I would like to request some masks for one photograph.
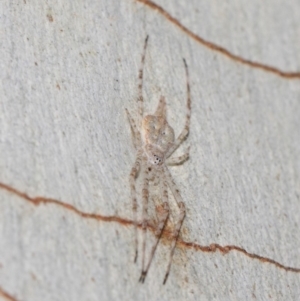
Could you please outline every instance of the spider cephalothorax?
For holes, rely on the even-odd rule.
[[[164,163],[166,153],[174,143],[174,132],[167,122],[165,116],[158,114],[165,114],[165,110],[162,112],[161,107],[163,104],[165,107],[165,101],[162,97],[155,115],[148,115],[143,118],[142,125],[142,135],[144,146],[144,150],[148,158],[148,162],[154,165],[160,165]]]
[[[188,152],[181,156],[172,158],[170,157],[187,136],[189,131],[191,105],[187,63],[184,60],[187,82],[187,113],[185,126],[180,135],[175,140],[174,131],[167,121],[166,116],[166,102],[164,97],[161,97],[157,108],[154,114],[143,116],[143,98],[142,93],[143,73],[143,69],[148,38],[148,36],[145,41],[144,50],[142,57],[142,65],[139,74],[138,118],[136,120],[127,112],[133,136],[133,142],[137,152],[135,164],[132,168],[130,175],[131,192],[133,205],[135,232],[135,262],[138,254],[137,247],[137,228],[138,224],[137,219],[137,202],[135,182],[140,173],[143,179],[142,194],[142,227],[143,233],[142,256],[142,271],[140,281],[144,282],[157,246],[166,223],[169,216],[168,193],[168,188],[171,190],[179,210],[174,230],[169,262],[164,280],[164,285],[168,277],[175,248],[178,237],[185,215],[185,207],[180,193],[167,166],[167,165],[182,164],[189,156]],[[150,257],[146,266],[145,262],[146,236],[148,217],[149,181],[154,181],[154,183],[159,183],[161,198],[163,205],[157,212],[158,223],[155,233],[157,238],[155,243],[152,248]]]

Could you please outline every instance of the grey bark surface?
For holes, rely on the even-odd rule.
[[[281,268],[274,264],[251,258],[240,252],[203,252],[183,246],[177,248],[168,282],[162,286],[170,244],[167,240],[160,244],[144,285],[138,283],[142,263],[133,264],[134,244],[133,227],[119,222],[107,222],[81,216],[62,206],[48,202],[35,206],[23,195],[9,191],[8,186],[31,197],[40,196],[72,205],[82,212],[132,219],[130,191],[128,175],[135,159],[135,154],[125,108],[134,113],[137,109],[137,79],[145,35],[150,36],[146,57],[144,87],[145,111],[152,114],[161,95],[167,97],[168,121],[178,135],[184,125],[186,106],[185,75],[182,60],[183,56],[189,65],[192,97],[191,135],[177,151],[179,155],[190,145],[190,159],[181,166],[170,168],[186,204],[187,212],[181,235],[181,240],[205,246],[213,244],[234,245],[254,254],[271,259],[287,267],[300,268],[300,78],[292,79],[242,64],[198,43],[156,11],[141,3],[131,0],[3,1],[0,5],[0,184],[0,299],[24,301],[101,300],[300,300],[300,273]],[[300,72],[300,6],[298,0],[286,1],[178,1],[156,0],[158,4],[194,33],[227,49],[238,56],[291,72]],[[153,233],[149,232],[149,240],[153,239]]]

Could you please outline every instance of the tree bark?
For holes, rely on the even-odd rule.
[[[266,300],[298,300],[300,293],[300,84],[300,6],[298,0],[284,1],[201,1],[91,0],[40,1],[36,0],[13,1],[5,0],[0,3],[1,18],[0,103],[0,297],[4,300],[32,301],[39,300]],[[138,75],[145,36],[150,35],[146,54],[143,90],[145,113],[153,113],[161,96],[166,96],[168,121],[178,135],[184,126],[186,110],[186,84],[183,57],[189,66],[192,101],[190,136],[176,152],[179,156],[190,146],[190,158],[185,164],[170,168],[185,203],[187,210],[167,284],[163,285],[171,242],[168,229],[172,229],[176,209],[170,192],[171,217],[157,250],[155,258],[144,284],[138,283],[141,270],[141,239],[139,235],[139,257],[134,265],[134,234],[129,175],[136,156],[125,109],[137,116]],[[150,192],[150,225],[155,219],[155,207],[161,200],[153,186]],[[141,187],[138,186],[138,213],[141,220]],[[148,241],[155,239],[151,226],[148,230]],[[147,257],[151,251],[148,243]]]

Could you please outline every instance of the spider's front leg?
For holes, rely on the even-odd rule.
[[[157,213],[157,217],[158,221],[156,230],[155,232],[156,240],[152,248],[148,262],[147,266],[144,272],[142,272],[141,276],[139,281],[143,283],[148,272],[151,264],[158,244],[165,226],[169,216],[168,194],[167,185],[163,174],[162,173],[159,177],[160,183],[160,190],[162,197],[163,202],[163,206],[162,208],[158,208]]]
[[[169,165],[179,165],[184,163],[189,157],[189,154],[190,148],[189,146],[187,150],[184,154],[177,157],[171,157],[166,160],[166,164]]]
[[[132,169],[130,173],[130,182],[131,190],[132,204],[134,225],[134,229],[135,249],[135,255],[134,262],[138,261],[137,260],[138,252],[138,247],[137,228],[137,204],[136,191],[135,182],[141,167],[142,155],[142,151],[139,151],[137,154],[136,160]]]
[[[149,167],[148,166],[147,162],[143,162],[143,166],[142,170],[143,174],[143,180],[142,199],[143,203],[142,214],[142,227],[143,233],[142,254],[142,270],[140,280],[144,277],[145,271],[145,258],[146,244],[146,240],[148,221],[148,208],[149,188],[149,172],[151,172],[151,168]]]
[[[173,179],[171,174],[166,166],[165,165],[164,170],[165,176],[169,187],[174,197],[179,209],[179,215],[175,224],[175,228],[173,233],[173,237],[171,248],[169,261],[163,284],[167,283],[166,282],[170,271],[172,260],[179,235],[182,224],[186,214],[186,209],[179,191]]]

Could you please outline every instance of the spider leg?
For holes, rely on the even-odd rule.
[[[186,73],[186,77],[187,93],[187,109],[186,120],[184,128],[176,140],[173,145],[169,150],[166,156],[168,159],[171,155],[186,138],[188,136],[190,124],[191,108],[191,102],[190,89],[189,78],[188,67],[186,62],[184,58],[183,60],[184,64]]]
[[[171,246],[170,256],[166,274],[163,283],[164,284],[166,283],[170,270],[173,256],[181,227],[186,214],[186,209],[179,191],[173,179],[171,174],[166,166],[165,165],[164,169],[166,180],[171,191],[179,208],[179,213],[173,234],[173,238]]]
[[[145,162],[143,170],[143,180],[142,199],[143,203],[142,214],[142,226],[143,234],[142,253],[142,273],[140,274],[144,275],[143,274],[145,270],[145,258],[146,244],[146,240],[148,221],[148,210],[149,186],[149,172],[147,164]],[[141,281],[142,276],[141,275],[141,277],[139,281]]]
[[[161,175],[160,176],[160,190],[162,197],[163,203],[163,207],[158,209],[157,212],[158,223],[157,226],[155,233],[156,239],[151,251],[148,263],[146,269],[142,271],[142,273],[139,281],[143,283],[144,283],[147,274],[149,270],[151,264],[158,244],[169,216],[168,194],[167,185],[163,174]]]
[[[166,161],[166,164],[169,165],[179,165],[185,162],[189,157],[189,153],[190,147],[189,147],[186,152],[182,155],[177,157],[168,158]]]
[[[125,109],[127,114],[128,119],[130,124],[132,136],[132,138],[135,149],[139,149],[137,148],[141,147],[141,137],[140,133],[137,128],[135,121],[132,117],[127,109]]]
[[[139,151],[137,154],[136,160],[133,167],[132,168],[130,174],[130,183],[131,189],[132,205],[133,213],[134,227],[135,251],[135,255],[134,262],[136,262],[138,253],[138,247],[137,228],[137,204],[136,191],[135,182],[137,177],[140,170],[142,157],[142,151]]]
[[[141,61],[141,65],[139,70],[138,87],[138,109],[139,121],[139,125],[140,127],[142,123],[143,113],[143,95],[142,91],[143,85],[143,73],[145,58],[146,51],[148,39],[150,37],[147,35],[145,39],[143,52]]]

